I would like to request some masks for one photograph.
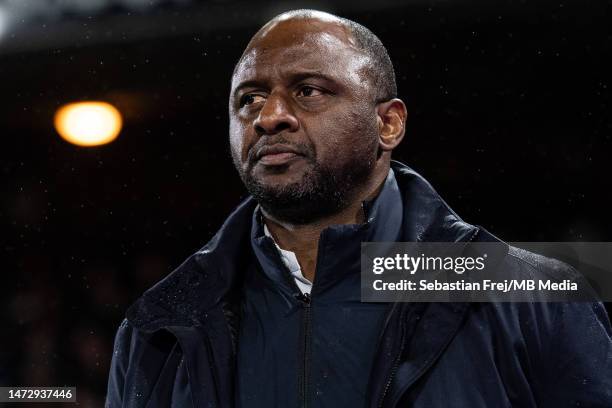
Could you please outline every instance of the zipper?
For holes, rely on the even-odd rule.
[[[389,377],[382,394],[377,408],[382,408],[386,396],[396,373],[399,367],[399,365],[404,348],[403,343],[400,350],[395,358]]]
[[[302,293],[291,273],[291,272],[283,262],[279,252],[274,246],[273,241],[270,241],[274,256],[281,267],[284,271],[290,286],[294,288],[295,292],[294,296],[300,303],[303,308],[302,327],[302,335],[303,333],[301,352],[301,360],[302,366],[298,368],[298,381],[299,403],[300,407],[308,408],[308,384],[310,373],[310,350],[312,333],[311,332],[311,295],[308,293]],[[317,264],[314,268],[318,268],[318,259]]]
[[[401,322],[403,322],[400,337],[400,348],[396,356],[387,382],[386,383],[379,401],[378,408],[382,408],[386,397],[389,390],[392,382],[398,369],[405,346],[406,338],[406,332],[407,320],[411,318],[414,311],[414,307],[412,307],[409,313],[405,318],[400,315]]]
[[[311,350],[310,352],[311,340],[311,297],[308,293],[304,293],[296,296],[302,303],[303,309],[303,333],[302,366],[298,374],[299,382],[300,406],[304,408],[308,407],[309,384],[310,370],[310,358]]]
[[[312,330],[311,329],[311,308],[312,296],[308,293],[302,293],[290,271],[284,263],[280,254],[274,245],[274,241],[270,238],[268,242],[276,260],[286,272],[287,279],[289,280],[291,286],[296,289],[295,297],[301,304],[303,308],[303,320],[302,328],[303,332],[302,355],[302,367],[298,369],[299,403],[301,408],[307,408],[309,404],[308,396],[309,390],[310,364]],[[315,268],[315,272],[319,270],[323,252],[322,238],[320,238],[318,245],[318,253]],[[314,290],[314,281],[311,290],[311,294]]]
[[[317,258],[315,264],[315,278],[312,283],[311,293],[302,293],[299,288],[299,293],[296,297],[301,301],[304,308],[303,321],[304,340],[303,355],[303,366],[300,373],[302,377],[300,382],[300,402],[302,408],[307,408],[309,405],[309,391],[310,369],[312,326],[312,314],[311,310],[312,296],[315,290],[316,274],[321,269],[320,265],[322,261],[325,248],[323,244],[323,232],[321,232],[318,244]],[[294,285],[297,286],[294,281]]]
[[[301,362],[301,367],[298,367],[297,378],[298,376],[298,391],[299,395],[298,399],[300,407],[308,407],[308,384],[310,364],[311,322],[311,297],[309,293],[303,293],[296,283],[290,271],[283,261],[279,252],[274,246],[274,242],[270,239],[269,244],[273,254],[278,263],[285,272],[286,278],[290,286],[294,288],[294,296],[300,303],[303,308],[302,327]]]
[[[385,385],[383,392],[379,401],[378,408],[382,408],[386,397],[392,382],[399,367],[399,364],[401,360],[401,356],[404,350],[405,344],[405,336],[406,324],[404,324],[402,329],[401,338],[401,344],[400,349],[398,353],[395,358],[388,380]],[[470,238],[465,242],[469,243],[473,241],[476,237],[480,231],[480,228],[476,227]]]

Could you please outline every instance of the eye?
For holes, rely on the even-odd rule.
[[[240,107],[242,107],[246,105],[249,105],[260,102],[262,102],[266,99],[261,95],[257,94],[246,94],[240,98]]]
[[[309,86],[304,86],[299,89],[297,96],[300,97],[312,97],[322,95],[323,93],[322,91],[316,88]]]

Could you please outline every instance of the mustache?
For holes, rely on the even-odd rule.
[[[282,147],[303,156],[307,158],[314,158],[314,151],[311,145],[300,143],[291,142],[287,138],[280,136],[273,139],[267,138],[262,138],[249,149],[247,159],[249,163],[254,164],[259,158],[259,153],[263,148],[278,147]]]

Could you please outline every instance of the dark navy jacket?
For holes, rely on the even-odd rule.
[[[612,407],[612,331],[605,310],[601,303],[578,303],[395,303],[389,305],[382,323],[366,394],[369,407]],[[111,407],[234,407],[236,364],[240,326],[242,284],[254,258],[250,247],[252,218],[256,203],[249,198],[228,218],[220,230],[205,247],[190,257],[175,271],[148,291],[131,306],[117,333],[109,380],[106,406]],[[392,167],[401,192],[403,205],[402,240],[443,242],[462,241],[498,241],[483,229],[465,223],[453,212],[424,179],[404,165],[393,163]],[[554,267],[548,259],[508,247],[498,258],[506,268],[538,271]]]
[[[389,307],[386,303],[361,303],[360,254],[361,242],[390,242],[401,241],[402,198],[393,171],[390,171],[378,197],[372,202],[364,202],[365,223],[356,225],[334,225],[323,230],[320,237],[315,279],[309,296],[303,295],[281,259],[272,239],[264,235],[260,209],[255,210],[251,231],[251,243],[256,259],[245,275],[242,302],[236,371],[236,406],[241,408],[253,406],[295,408],[306,406],[314,408],[365,407],[369,380],[380,331]]]

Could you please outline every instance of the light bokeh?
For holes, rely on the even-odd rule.
[[[111,104],[104,102],[98,102],[90,101],[71,103],[63,106],[56,112],[54,122],[56,130],[62,138],[70,143],[81,146],[96,146],[109,143],[116,139],[121,130],[123,121],[120,112]]]

